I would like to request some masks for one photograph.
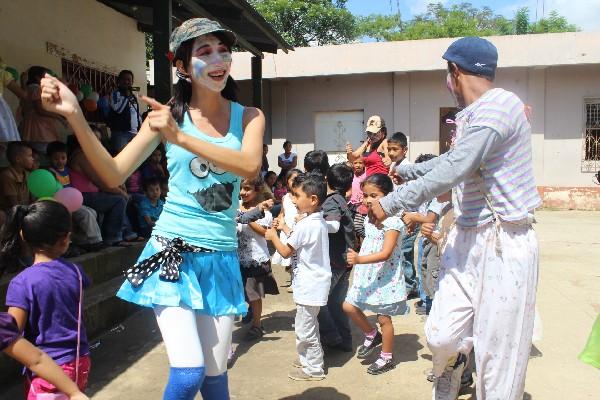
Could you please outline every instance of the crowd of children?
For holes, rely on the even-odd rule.
[[[356,151],[347,144],[348,162],[330,166],[326,152],[314,149],[304,157],[304,172],[295,169],[298,161],[288,140],[278,160],[279,178],[260,157],[264,119],[259,110],[242,107],[226,89],[235,35],[212,21],[200,18],[188,20],[173,32],[170,45],[179,79],[170,108],[146,97],[153,109],[135,141],[126,146],[131,157],[111,157],[82,117],[75,95],[43,69],[29,69],[34,112],[46,101],[41,117],[58,118],[48,111],[65,116],[86,150],[68,154],[60,143],[45,144],[53,173],[61,186],[79,186],[86,206],[108,214],[100,231],[113,244],[134,233],[132,219],[138,223],[137,231],[152,235],[136,264],[129,269],[117,297],[153,309],[169,355],[170,371],[164,399],[192,399],[199,391],[205,399],[229,399],[226,361],[231,345],[233,317],[251,311],[246,339],[259,340],[265,333],[261,320],[264,295],[279,293],[272,271],[268,240],[278,252],[272,261],[289,265],[295,309],[296,358],[288,378],[298,381],[318,381],[326,378],[323,346],[353,352],[350,319],[365,336],[355,353],[358,359],[368,359],[380,348],[366,372],[377,376],[394,368],[392,317],[408,314],[407,299],[418,296],[417,313],[428,314],[425,331],[432,358],[433,399],[456,400],[461,383],[472,384],[469,362],[472,353],[477,365],[477,397],[516,400],[522,397],[533,328],[538,266],[537,238],[531,227],[533,210],[540,204],[531,168],[530,127],[522,102],[512,93],[493,87],[498,51],[484,39],[469,37],[454,42],[443,56],[448,62],[447,87],[462,108],[453,149],[440,157],[421,155],[412,166],[406,161],[407,139],[400,131],[388,137],[384,119],[376,115],[369,118],[366,129],[367,139]],[[96,221],[90,211],[77,220],[63,204],[45,199],[34,201],[25,184],[35,162],[31,146],[13,141],[7,148],[10,167],[1,173],[5,214],[0,236],[0,268],[32,264],[13,278],[7,290],[8,314],[0,314],[0,348],[27,365],[26,386],[28,400],[46,392],[83,400],[91,365],[82,311],[83,291],[91,282],[81,268],[63,258],[69,249],[74,224]],[[166,137],[172,188],[161,219],[161,181],[167,174],[157,144]],[[105,182],[119,184],[153,152],[128,182],[140,215],[131,219],[126,212],[130,197],[124,186],[108,187]],[[220,116],[229,114],[230,133],[218,129],[220,118],[199,118],[212,109]],[[454,188],[458,218],[454,219],[448,192]],[[192,100],[208,96],[204,108],[188,107]],[[490,63],[466,64],[464,54],[483,60]],[[519,172],[528,178],[518,182],[508,181]],[[367,312],[376,314],[378,327],[365,316]],[[206,230],[186,225],[190,217]],[[207,64],[224,79],[208,74]],[[477,123],[464,128],[473,114]],[[91,165],[108,167],[95,172]]]
[[[379,354],[366,370],[371,374],[381,374],[394,368],[392,317],[408,314],[407,298],[422,292],[426,293],[417,304],[417,313],[427,314],[434,294],[439,254],[437,247],[443,236],[440,232],[440,218],[449,212],[449,203],[434,200],[417,210],[389,218],[381,226],[370,222],[367,216],[371,203],[391,192],[402,183],[393,173],[366,173],[362,155],[352,162],[329,165],[327,154],[321,150],[313,150],[304,157],[304,171],[293,168],[286,171],[285,186],[276,183],[273,191],[270,186],[281,179],[267,170],[263,178],[243,179],[240,194],[242,202],[238,219],[246,219],[238,224],[239,253],[246,298],[250,305],[251,318],[245,319],[250,323],[245,340],[257,340],[265,334],[261,321],[262,300],[266,294],[278,294],[271,270],[271,264],[284,267],[290,274],[290,291],[296,306],[295,321],[297,360],[289,377],[294,380],[324,380],[323,347],[342,351],[353,351],[350,320],[364,333],[364,342],[358,346],[356,357],[366,360],[381,345]],[[392,164],[406,163],[407,138],[398,131],[386,139],[386,152]],[[377,313],[378,328],[367,319],[365,312]],[[270,211],[279,199],[281,210],[275,219]],[[405,284],[407,269],[415,285],[415,290]],[[273,244],[275,253],[271,259],[267,246],[267,240]],[[417,257],[413,258],[413,247],[418,236]],[[422,156],[417,161],[424,161],[429,156]],[[379,126],[386,124],[378,117]]]
[[[410,291],[405,287],[406,237],[418,231],[415,226],[421,225],[417,267],[421,292],[425,293],[417,309],[428,313],[435,290],[440,242],[444,241],[440,229],[440,218],[448,212],[448,203],[435,200],[418,211],[389,218],[381,226],[370,223],[367,213],[372,201],[390,193],[399,182],[393,174],[374,173],[367,176],[362,158],[330,166],[326,152],[316,150],[308,153],[304,160],[304,172],[295,168],[286,171],[284,193],[280,184],[272,193],[263,177],[242,180],[238,218],[238,252],[246,300],[250,307],[245,340],[259,340],[265,333],[261,320],[264,296],[280,293],[271,269],[271,257],[266,240],[274,245],[273,264],[283,266],[290,274],[289,289],[296,305],[295,325],[298,358],[289,377],[295,380],[324,380],[323,347],[349,352],[353,350],[350,320],[364,333],[364,341],[358,346],[356,358],[367,359],[381,345],[379,354],[366,370],[371,374],[380,374],[394,368],[392,317],[408,313],[407,299]],[[18,241],[8,233],[23,228],[26,221],[33,221],[40,226],[51,224],[62,232],[53,232],[54,242],[45,236],[29,244],[34,250],[33,269],[27,269],[12,280],[7,298],[18,327],[22,330],[28,317],[31,332],[26,331],[25,337],[50,355],[83,390],[90,364],[84,328],[76,337],[70,337],[72,349],[77,348],[78,364],[74,364],[73,351],[64,350],[65,356],[55,357],[41,332],[63,329],[75,330],[79,316],[73,311],[78,299],[69,288],[77,286],[76,276],[66,272],[80,268],[61,258],[73,240],[77,221],[82,220],[84,225],[96,220],[94,209],[84,206],[70,218],[59,203],[38,200],[16,207],[9,213],[4,232],[1,257],[3,265],[12,265],[19,260]],[[162,152],[158,148],[136,172],[142,179],[142,193],[135,192],[138,233],[148,237],[162,209],[161,179],[166,175],[161,163]],[[68,327],[54,327],[44,315],[31,314],[30,310],[44,306],[29,303],[47,301],[42,298],[27,298],[30,285],[41,285],[53,278],[53,273],[60,273],[64,280],[71,275],[72,283],[52,286],[47,296],[62,296],[70,302],[64,306]],[[72,169],[68,166],[67,146],[59,141],[48,144],[49,169],[64,188],[72,185]],[[24,173],[31,160],[31,149],[22,143],[9,146],[15,172]],[[405,162],[406,137],[397,132],[387,140],[390,159],[395,163]],[[365,311],[377,314],[378,328],[366,318]],[[276,218],[270,213],[278,198],[282,210]],[[35,393],[36,383],[40,378],[31,379],[31,390]],[[32,271],[42,279],[30,282]],[[26,151],[13,155],[15,145]],[[83,286],[87,286],[88,279],[82,274]],[[95,236],[100,236],[100,227],[95,227]],[[47,211],[55,208],[52,216]],[[73,375],[75,365],[79,371]],[[24,189],[22,196],[29,195]]]

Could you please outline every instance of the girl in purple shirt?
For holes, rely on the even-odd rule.
[[[81,390],[85,389],[90,368],[89,349],[85,329],[80,319],[80,301],[82,288],[90,285],[89,279],[80,267],[60,258],[66,251],[70,242],[71,218],[69,211],[60,203],[46,200],[36,202],[27,206],[21,205],[13,207],[0,234],[0,266],[15,265],[25,246],[33,253],[34,263],[11,280],[7,291],[6,304],[9,308],[8,312],[15,320],[19,331],[24,332],[25,338],[50,356],[77,385]],[[27,400],[35,400],[39,393],[55,393],[59,390],[55,386],[38,376],[29,376]],[[79,352],[79,364],[75,363]]]
[[[67,395],[70,400],[90,400],[79,389],[66,375],[62,369],[45,353],[34,346],[28,341],[22,337],[14,317],[8,313],[4,312],[0,312],[0,350],[24,365],[34,373],[53,383],[57,388]]]

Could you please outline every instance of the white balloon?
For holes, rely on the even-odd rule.
[[[77,91],[76,96],[77,99],[80,103],[83,100],[84,96],[82,92],[81,91]]]

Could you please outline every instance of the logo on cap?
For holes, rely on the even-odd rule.
[[[377,115],[373,115],[368,119],[366,129],[367,132],[377,133],[382,129],[380,128],[385,128],[385,122],[381,117]]]

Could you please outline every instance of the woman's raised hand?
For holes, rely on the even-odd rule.
[[[153,109],[148,114],[147,119],[150,127],[153,131],[161,133],[166,141],[173,143],[177,143],[178,135],[180,131],[177,123],[173,117],[169,106],[164,105],[152,98],[146,96],[142,96],[141,99],[149,105]]]
[[[81,110],[77,98],[64,83],[48,74],[45,74],[40,83],[42,104],[47,111],[59,114],[67,118]]]

